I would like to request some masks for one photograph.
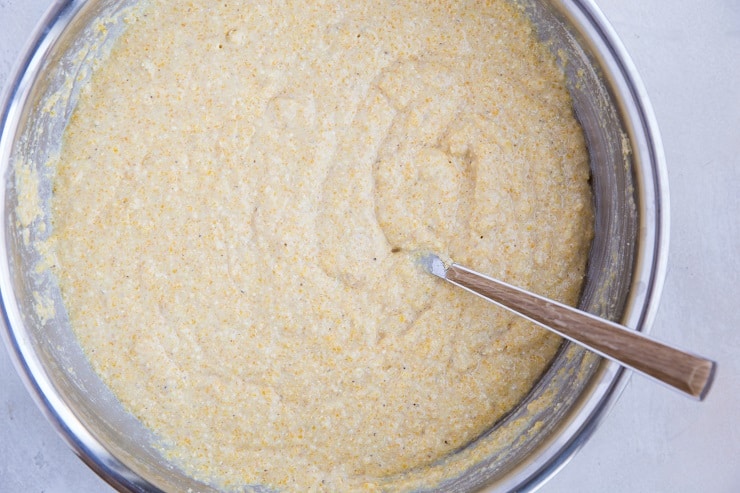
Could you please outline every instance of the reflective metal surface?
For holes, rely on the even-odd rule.
[[[41,23],[9,88],[0,111],[0,164],[5,182],[0,189],[3,203],[0,281],[6,330],[1,333],[27,386],[50,420],[86,463],[117,489],[136,491],[213,490],[188,478],[158,453],[155,438],[125,411],[90,368],[71,331],[51,274],[33,271],[39,253],[23,238],[42,239],[52,228],[48,211],[28,227],[18,224],[15,211],[18,198],[15,183],[19,166],[30,166],[39,174],[42,202],[50,199],[50,170],[43,165],[58,150],[64,128],[90,64],[118,35],[122,25],[109,15],[135,2],[73,1],[55,3]],[[542,37],[557,55],[566,74],[577,115],[584,127],[590,151],[597,221],[586,286],[580,307],[645,332],[652,323],[662,285],[667,257],[668,199],[664,160],[657,128],[644,90],[618,40],[594,4],[583,1],[526,2],[521,2]],[[442,485],[443,489],[454,491],[505,491],[534,489],[566,463],[598,424],[623,387],[622,370],[572,345],[565,345],[551,369],[524,402],[486,436],[469,445],[475,447],[496,434],[514,437],[469,472]],[[54,316],[48,319],[36,313],[34,292],[49,293],[54,300]],[[94,28],[98,19],[107,19],[104,30]],[[50,94],[66,94],[50,103]],[[39,111],[45,105],[54,111]]]

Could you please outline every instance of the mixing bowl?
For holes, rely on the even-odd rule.
[[[5,326],[3,337],[20,374],[41,408],[82,460],[117,489],[136,491],[214,491],[213,487],[191,479],[159,452],[156,438],[131,415],[127,413],[89,365],[70,328],[55,280],[48,269],[39,268],[41,257],[37,241],[47,238],[52,228],[49,211],[52,171],[45,163],[59,150],[62,134],[83,85],[89,79],[94,64],[123,31],[122,17],[115,14],[136,2],[71,0],[54,3],[40,24],[5,93],[0,118],[0,165],[2,169],[2,240],[0,244],[0,285]],[[589,150],[595,213],[595,233],[580,308],[646,332],[655,314],[663,280],[667,253],[668,208],[664,160],[655,121],[643,88],[623,48],[599,10],[587,0],[520,1],[522,8],[565,72],[577,116],[584,129]],[[570,343],[565,343],[548,371],[519,406],[458,454],[485,446],[486,456],[463,474],[432,487],[441,491],[520,491],[534,489],[564,465],[568,458],[582,445],[616,399],[625,383],[624,370]],[[29,202],[19,185],[37,187],[39,200]]]

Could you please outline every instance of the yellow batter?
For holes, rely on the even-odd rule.
[[[83,93],[67,130],[54,184],[52,241],[60,284],[72,325],[95,369],[128,409],[172,446],[171,455],[194,475],[228,488],[261,483],[281,491],[373,491],[410,468],[424,468],[481,435],[526,394],[555,353],[560,340],[424,273],[413,261],[418,251],[431,251],[530,290],[571,303],[577,300],[589,247],[592,221],[586,149],[561,74],[516,7],[502,2],[388,0],[275,2],[153,2],[131,25]]]

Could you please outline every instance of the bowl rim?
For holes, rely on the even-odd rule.
[[[670,215],[667,171],[664,153],[656,119],[645,88],[629,55],[613,28],[593,0],[552,0],[552,4],[572,23],[585,31],[609,82],[619,90],[614,93],[621,112],[629,117],[625,119],[635,161],[637,209],[640,222],[633,277],[622,323],[639,331],[648,332],[656,316],[667,269]],[[44,369],[25,332],[12,286],[6,241],[0,241],[0,289],[3,328],[0,333],[15,368],[26,388],[47,419],[80,459],[105,481],[119,490],[140,491],[161,491],[158,487],[138,476],[96,439],[75,415]],[[511,479],[498,483],[485,491],[500,490],[534,491],[559,471],[587,441],[619,398],[628,381],[629,373],[615,363],[602,359],[596,374],[578,404],[581,408],[559,433],[534,460],[518,469]],[[24,104],[47,55],[70,21],[88,0],[56,0],[41,18],[13,69],[0,99],[0,170],[7,181],[12,144],[7,134],[15,134]],[[3,232],[8,218],[6,211],[0,218]],[[0,188],[0,200],[5,203],[6,185]]]

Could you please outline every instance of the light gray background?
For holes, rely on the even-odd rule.
[[[547,493],[570,492],[740,492],[740,286],[740,0],[679,1],[639,0],[597,0],[636,64],[653,104],[662,135],[667,159],[671,198],[671,249],[664,293],[652,335],[719,361],[719,370],[715,385],[705,402],[697,403],[638,376],[632,377],[620,399],[600,427],[573,460],[540,491]],[[0,492],[106,492],[112,490],[72,453],[33,403],[4,350],[0,351]],[[0,0],[0,87],[4,85],[33,28],[51,2],[47,0]]]

